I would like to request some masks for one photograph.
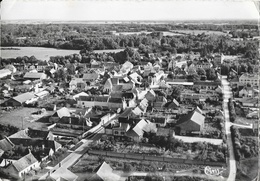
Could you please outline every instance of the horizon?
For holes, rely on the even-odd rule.
[[[1,3],[1,21],[105,21],[109,22],[114,21],[123,21],[121,22],[130,21],[232,21],[247,20],[251,21],[258,20],[259,16],[256,3],[252,1],[181,1],[174,0],[172,1],[155,1],[149,2],[149,0],[143,1],[124,1],[120,0],[116,1],[93,1],[89,0],[81,1],[73,1],[69,0],[65,1],[56,1],[52,0],[46,1],[36,1],[6,0]]]

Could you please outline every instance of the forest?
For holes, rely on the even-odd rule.
[[[130,47],[134,48],[138,48],[140,53],[153,53],[167,51],[171,53],[175,52],[179,53],[198,52],[204,55],[211,53],[221,52],[227,55],[236,55],[240,54],[250,59],[255,59],[259,57],[257,49],[258,45],[258,41],[251,38],[258,35],[257,25],[243,25],[239,24],[235,25],[222,25],[204,24],[200,25],[188,24],[162,24],[158,25],[132,24],[107,24],[103,25],[69,24],[3,24],[1,28],[2,32],[1,37],[1,46],[24,46],[47,47],[63,49],[68,49],[85,50],[90,51],[95,50],[114,49]],[[228,35],[207,34],[203,33],[195,35],[193,34],[188,34],[177,36],[163,36],[163,31],[173,31],[178,29],[201,30],[209,30],[214,31],[229,32]],[[122,32],[133,32],[146,31],[153,32],[150,34],[114,35],[111,31]],[[234,41],[231,37],[237,37],[244,38],[244,41]]]

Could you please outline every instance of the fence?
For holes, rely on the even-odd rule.
[[[225,167],[227,166],[226,163],[220,162],[213,162],[205,161],[193,160],[177,158],[163,157],[149,155],[139,154],[130,154],[113,152],[107,151],[89,150],[88,153],[89,154],[105,156],[110,157],[123,158],[128,159],[141,160],[152,161],[167,162],[180,163],[187,164],[211,166]]]

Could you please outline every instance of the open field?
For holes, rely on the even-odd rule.
[[[30,120],[31,114],[39,110],[38,108],[27,108],[23,107],[25,108],[18,108],[11,111],[9,111],[5,112],[0,115],[0,123],[2,124],[15,126],[21,129],[24,128],[30,127],[33,128],[42,128],[46,127],[46,124],[41,122],[30,122]]]

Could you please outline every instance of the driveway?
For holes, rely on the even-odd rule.
[[[225,123],[226,132],[227,140],[229,155],[229,168],[230,170],[229,175],[227,179],[227,181],[235,181],[236,176],[236,172],[237,168],[236,167],[236,163],[234,153],[233,145],[231,137],[231,133],[230,128],[232,125],[229,118],[228,100],[230,97],[231,99],[232,93],[229,84],[229,83],[226,78],[223,78],[222,76],[223,94],[223,107],[224,111]]]

